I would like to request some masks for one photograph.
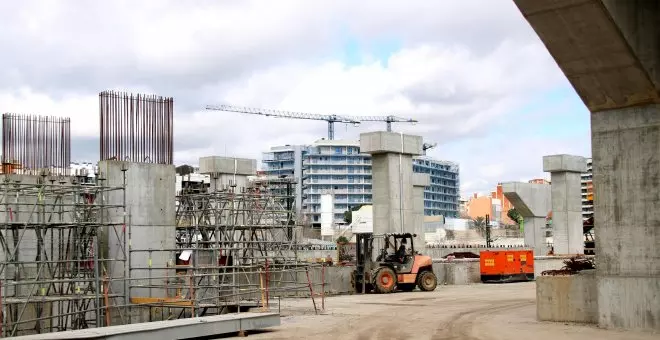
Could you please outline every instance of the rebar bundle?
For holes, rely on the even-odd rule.
[[[110,91],[104,91],[99,94],[100,106],[100,160],[115,159],[125,161],[165,164],[173,164],[173,113],[174,105],[173,98],[152,95],[121,93]]]
[[[43,172],[52,175],[68,176],[70,171],[71,147],[70,118],[22,115],[6,113],[2,115],[2,173],[15,173],[37,175]]]
[[[125,277],[124,264],[126,260],[125,252],[110,254],[103,250],[103,244],[125,242],[122,230],[122,221],[111,221],[107,216],[109,210],[122,207],[107,204],[104,198],[109,192],[124,189],[104,187],[99,179],[96,183],[84,183],[75,177],[63,178],[44,176],[7,175],[0,183],[0,315],[0,336],[6,337],[105,326],[113,313],[117,319],[124,316],[115,306],[127,305],[127,301],[122,292],[114,291],[110,284]]]

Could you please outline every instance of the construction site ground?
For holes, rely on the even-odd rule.
[[[633,340],[658,339],[658,334],[637,333],[600,329],[593,325],[543,322],[536,321],[535,282],[522,283],[458,286],[439,286],[434,292],[422,292],[418,291],[385,295],[350,295],[330,297],[325,300],[326,311],[316,316],[310,298],[281,300],[281,325],[266,331],[248,334],[249,339],[409,339],[493,340],[596,339],[602,340],[619,339]],[[320,308],[321,300],[317,297],[317,304]]]

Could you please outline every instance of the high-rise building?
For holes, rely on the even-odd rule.
[[[593,217],[593,193],[592,170],[592,159],[588,157],[587,162],[587,171],[581,175],[581,191],[582,211],[583,221]]]
[[[455,162],[434,160],[426,156],[420,156],[413,159],[413,171],[417,173],[422,173],[429,174],[431,183],[425,190],[424,197],[425,195],[424,207],[426,216],[442,215],[446,217],[459,217],[459,191],[460,186],[459,175],[459,165]]]
[[[295,206],[298,214],[302,212],[304,194],[303,193],[304,187],[303,182],[305,178],[303,171],[303,159],[308,151],[308,147],[300,145],[287,145],[283,146],[271,147],[270,152],[263,152],[262,159],[265,174],[271,176],[277,176],[294,178],[296,180],[295,191]]]
[[[290,145],[272,148],[263,155],[264,172],[268,175],[291,176],[297,179],[299,184],[296,188],[296,206],[298,213],[306,216],[309,223],[320,226],[321,214],[321,195],[328,193],[333,194],[333,214],[335,223],[342,223],[344,219],[344,212],[358,206],[372,203],[371,155],[360,153],[359,142],[355,141],[321,139],[310,145]],[[436,160],[423,156],[414,159],[413,168],[415,172],[428,173],[431,178],[431,185],[425,189],[425,215],[443,215],[447,217],[459,217],[459,167],[456,163]]]

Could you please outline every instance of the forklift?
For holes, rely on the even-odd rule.
[[[356,233],[356,268],[352,274],[351,280],[356,293],[365,293],[373,291],[377,293],[391,293],[397,290],[407,292],[413,291],[417,286],[422,291],[433,291],[437,286],[437,278],[433,272],[431,257],[419,254],[414,250],[413,238],[417,235],[409,233],[394,233],[379,235],[375,235],[371,233]],[[379,251],[375,260],[373,260],[374,240]]]

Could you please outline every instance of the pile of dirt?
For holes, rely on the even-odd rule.
[[[445,258],[445,259],[451,256],[456,259],[473,258],[480,258],[480,255],[472,253],[473,252],[454,252],[442,257]]]

